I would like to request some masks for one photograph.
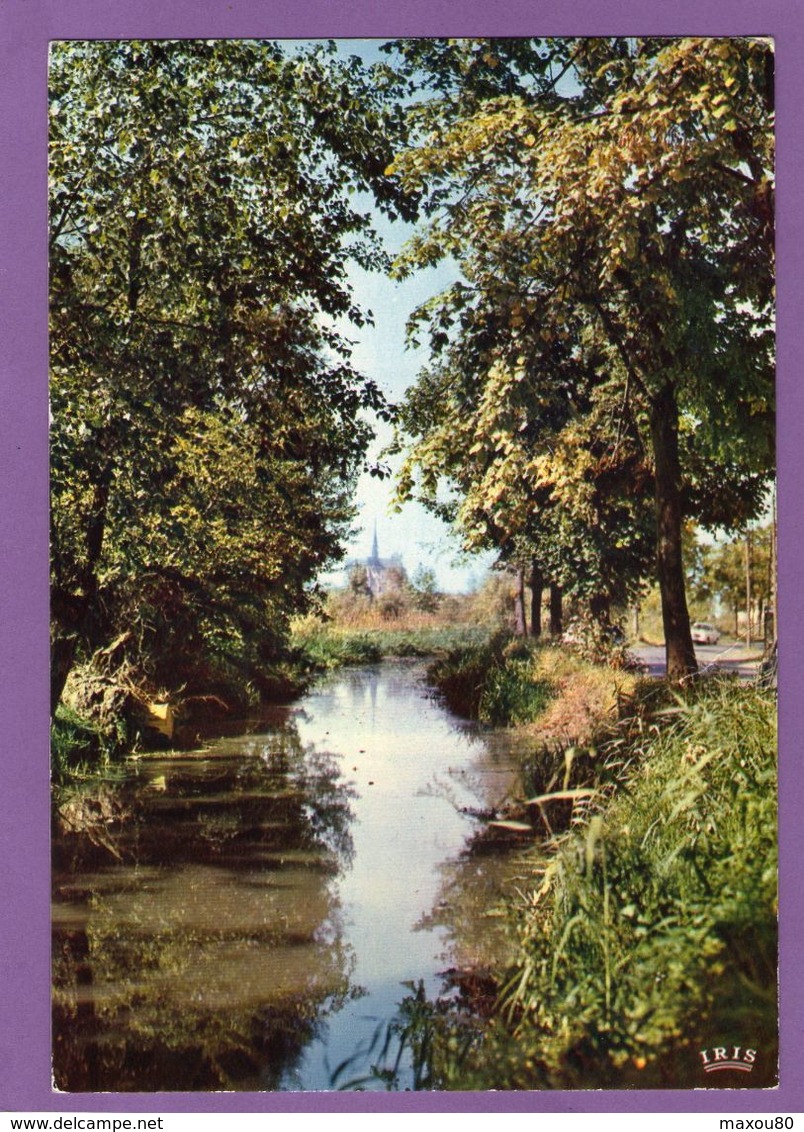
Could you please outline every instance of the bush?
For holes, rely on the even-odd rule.
[[[477,719],[485,681],[490,668],[496,661],[492,645],[463,647],[451,650],[444,656],[438,659],[428,670],[428,680],[440,693],[451,710],[466,718]]]
[[[611,667],[623,669],[637,669],[639,665],[627,649],[625,633],[618,624],[602,622],[588,613],[576,615],[570,622],[564,635],[564,642],[582,658],[593,664],[605,664]]]
[[[507,659],[503,663],[493,665],[486,674],[478,705],[477,715],[480,721],[494,725],[515,725],[531,722],[543,712],[554,693],[553,687],[549,681],[533,679],[530,661]]]
[[[85,718],[72,709],[62,704],[58,707],[51,724],[51,779],[54,785],[62,785],[75,775],[96,771],[102,768],[114,754],[118,753],[125,741],[125,730],[113,731]]]
[[[464,646],[450,651],[429,668],[428,678],[443,696],[449,707],[458,714],[494,725],[511,725],[531,722],[542,712],[554,693],[553,685],[549,680],[535,677],[533,659],[537,651],[536,646],[499,634],[484,644]]]

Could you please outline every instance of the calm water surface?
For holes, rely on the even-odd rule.
[[[54,834],[54,1077],[64,1090],[325,1089],[384,1086],[366,1078],[402,999],[420,985],[430,998],[445,992],[451,972],[481,969],[500,956],[505,943],[495,906],[520,866],[512,852],[487,852],[482,815],[498,807],[516,786],[515,754],[505,734],[484,734],[458,721],[426,692],[419,664],[404,662],[338,673],[290,708],[277,709],[242,735],[217,741],[203,750],[130,759],[121,781],[72,799],[62,806]],[[412,1085],[410,1067],[403,1061],[399,1087]]]

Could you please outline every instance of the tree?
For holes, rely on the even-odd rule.
[[[413,596],[413,602],[416,608],[423,612],[430,613],[436,612],[439,606],[441,596],[438,590],[437,578],[434,570],[420,563],[410,580],[410,586]]]
[[[338,60],[326,45],[290,54],[267,42],[60,42],[52,48],[50,73],[53,704],[57,702],[78,650],[88,655],[126,627],[142,642],[136,607],[146,591],[158,603],[167,592],[198,611],[196,629],[215,607],[235,634],[253,631],[255,603],[261,604],[260,631],[305,603],[308,584],[323,565],[338,558],[349,515],[345,497],[371,435],[361,411],[385,412],[379,389],[356,373],[336,320],[367,321],[352,300],[345,273],[352,259],[373,270],[386,264],[367,216],[354,205],[354,194],[369,190],[388,215],[410,215],[410,206],[383,173],[402,124],[399,111],[384,106],[380,84],[356,59]]]
[[[429,326],[431,349],[449,358],[456,405],[466,407],[464,431],[496,446],[495,470],[516,459],[536,489],[574,471],[561,458],[580,427],[588,434],[574,452],[588,461],[596,449],[619,459],[626,441],[643,489],[652,484],[656,570],[661,591],[668,674],[676,679],[695,669],[680,545],[683,519],[737,526],[756,514],[773,468],[773,279],[772,48],[759,39],[532,40],[513,55],[507,41],[472,41],[429,48],[401,44],[402,69],[426,94],[412,112],[420,140],[391,167],[409,191],[422,194],[429,222],[396,265],[401,274],[453,256],[462,278],[415,314],[414,323]],[[531,412],[518,426],[534,429],[529,463],[510,422],[524,380]],[[415,441],[412,462],[427,466],[433,433],[426,425]],[[487,471],[474,482],[487,505],[500,497],[501,474],[490,491]],[[432,52],[454,64],[435,73]],[[547,419],[541,407],[560,402],[560,412]]]
[[[468,549],[495,548],[517,575],[529,574],[536,613],[540,607],[532,583],[551,586],[553,601],[552,631],[559,633],[558,590],[586,602],[605,621],[610,607],[633,598],[649,565],[655,530],[643,500],[653,480],[632,430],[610,411],[608,386],[600,384],[594,366],[577,364],[548,388],[543,372],[530,370],[525,353],[509,364],[494,354],[505,345],[505,330],[487,331],[483,356],[473,356],[478,347],[461,337],[444,348],[443,364],[424,372],[398,411],[399,428],[413,444],[402,469],[398,491],[403,498],[415,492],[425,505],[458,525]],[[521,633],[526,632],[523,608],[515,619]],[[538,635],[539,618],[531,613],[532,634]],[[477,380],[477,369],[489,365],[484,381]],[[444,479],[453,487],[450,496],[442,493]],[[522,575],[516,584],[522,594],[525,580]]]
[[[751,625],[756,624],[757,612],[767,610],[773,597],[772,556],[772,526],[750,528],[741,538],[703,546],[701,550],[701,566],[695,581],[695,590],[699,597],[725,605],[733,613],[735,636],[739,633],[738,611],[745,609]]]

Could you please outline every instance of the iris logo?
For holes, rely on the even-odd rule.
[[[750,1073],[753,1069],[756,1058],[756,1050],[750,1049],[742,1050],[738,1045],[730,1048],[720,1047],[699,1051],[702,1059],[704,1071],[708,1073],[723,1070],[735,1070]]]

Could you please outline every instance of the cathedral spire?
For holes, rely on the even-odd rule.
[[[370,560],[371,562],[375,563],[379,562],[377,527],[376,518],[374,524],[374,529],[371,555]]]

